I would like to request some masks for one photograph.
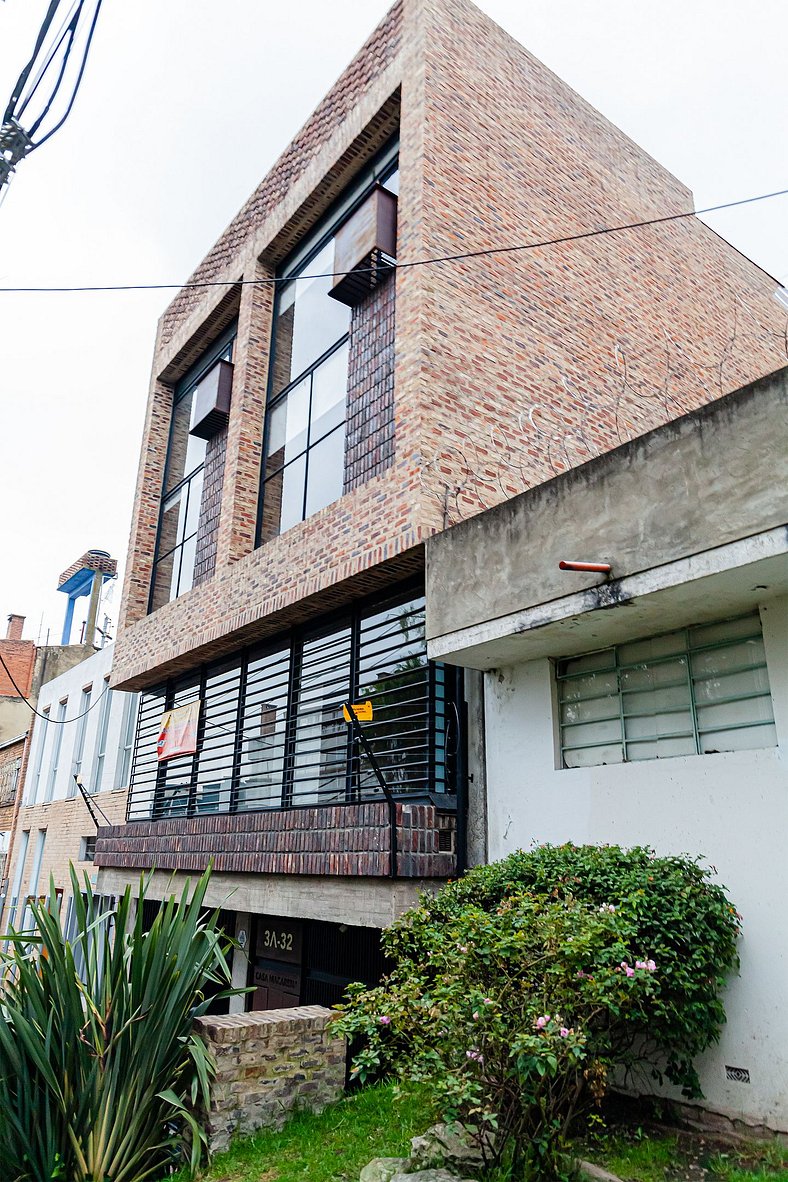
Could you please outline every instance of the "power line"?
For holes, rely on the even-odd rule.
[[[50,294],[203,289],[220,287],[263,286],[282,284],[295,280],[310,280],[379,271],[390,268],[399,270],[508,253],[520,252],[560,245],[601,236],[658,225],[726,210],[774,198],[788,195],[788,188],[703,208],[627,223],[526,243],[488,248],[433,257],[407,262],[393,262],[371,267],[355,268],[351,271],[295,274],[257,279],[241,279],[190,281],[178,283],[37,286],[0,287],[0,294]]]
[[[0,653],[0,662],[11,683],[19,696],[37,717],[42,718],[46,723],[54,725],[67,725],[80,719],[89,713],[103,698],[110,691],[107,683],[102,691],[85,711],[69,719],[55,719],[37,710],[22,692]]]

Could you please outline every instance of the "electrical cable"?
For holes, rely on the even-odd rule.
[[[780,190],[693,210],[556,237],[508,246],[493,247],[405,262],[394,262],[380,266],[357,268],[343,272],[291,274],[261,279],[241,279],[190,281],[183,283],[171,283],[0,287],[0,294],[51,294],[203,289],[218,287],[266,286],[282,284],[295,280],[310,280],[379,271],[385,269],[400,270],[502,254],[526,251],[565,244],[611,234],[663,224],[725,210],[788,195],[788,189]]]
[[[39,147],[55,134],[66,121],[74,105],[82,80],[86,66],[88,55],[95,30],[101,6],[103,0],[96,0],[96,6],[93,18],[89,30],[82,59],[72,93],[70,100],[62,117],[34,146]]]
[[[48,724],[64,726],[79,720],[90,712],[103,698],[109,691],[109,685],[105,684],[104,688],[87,709],[71,718],[61,720],[52,718],[48,715],[37,710],[22,692],[13,677],[0,653],[0,662],[11,683],[19,696],[37,717],[41,718]]]

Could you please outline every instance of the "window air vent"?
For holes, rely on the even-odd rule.
[[[450,829],[438,829],[438,848],[439,852],[454,852],[454,832]]]
[[[734,1082],[748,1084],[750,1083],[750,1074],[749,1069],[725,1065],[725,1071],[727,1080]]]
[[[232,388],[233,366],[230,361],[219,360],[207,373],[195,388],[193,404],[191,434],[207,440],[217,434],[228,422]]]
[[[329,293],[335,299],[352,307],[361,302],[386,276],[394,264],[396,254],[397,198],[379,184],[338,231],[335,238],[334,284]]]

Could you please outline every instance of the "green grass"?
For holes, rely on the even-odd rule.
[[[375,1156],[407,1156],[410,1138],[424,1131],[431,1119],[429,1108],[418,1094],[410,1093],[395,1099],[393,1085],[377,1085],[351,1095],[317,1115],[304,1112],[296,1114],[281,1131],[264,1131],[236,1142],[228,1152],[217,1156],[206,1171],[198,1176],[204,1182],[356,1182],[361,1168]],[[186,1182],[187,1174],[183,1172],[170,1177],[167,1182]]]
[[[776,1143],[746,1142],[721,1149],[719,1143],[707,1149],[708,1142],[700,1137],[690,1139],[667,1135],[644,1134],[640,1128],[621,1135],[613,1134],[596,1138],[592,1146],[580,1146],[580,1154],[601,1165],[627,1182],[675,1182],[680,1179],[692,1178],[707,1182],[788,1182],[788,1147]]]
[[[424,1131],[434,1118],[427,1098],[415,1091],[407,1092],[398,1100],[390,1083],[366,1088],[347,1097],[320,1114],[298,1113],[279,1131],[265,1131],[237,1141],[227,1153],[218,1156],[199,1177],[202,1182],[357,1182],[360,1169],[376,1156],[407,1156],[410,1138]],[[575,1144],[578,1156],[593,1160],[627,1182],[783,1182],[788,1182],[788,1147],[775,1143],[751,1142],[729,1147],[714,1142],[712,1137],[672,1135],[619,1125]],[[166,1182],[187,1182],[186,1171],[169,1177]]]

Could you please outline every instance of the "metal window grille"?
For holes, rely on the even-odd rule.
[[[757,613],[738,618],[684,629],[558,662],[557,673],[562,765],[567,768],[774,746],[776,734],[760,621]]]
[[[362,608],[324,626],[296,631],[288,637],[203,669],[181,681],[141,695],[128,815],[131,820],[346,802],[379,797],[380,789],[367,759],[358,748],[341,714],[346,701],[372,701],[374,720],[365,726],[366,736],[391,790],[402,797],[452,790],[458,743],[455,674],[427,662],[423,595]],[[156,746],[164,710],[196,700],[201,702],[196,753],[157,763]]]

